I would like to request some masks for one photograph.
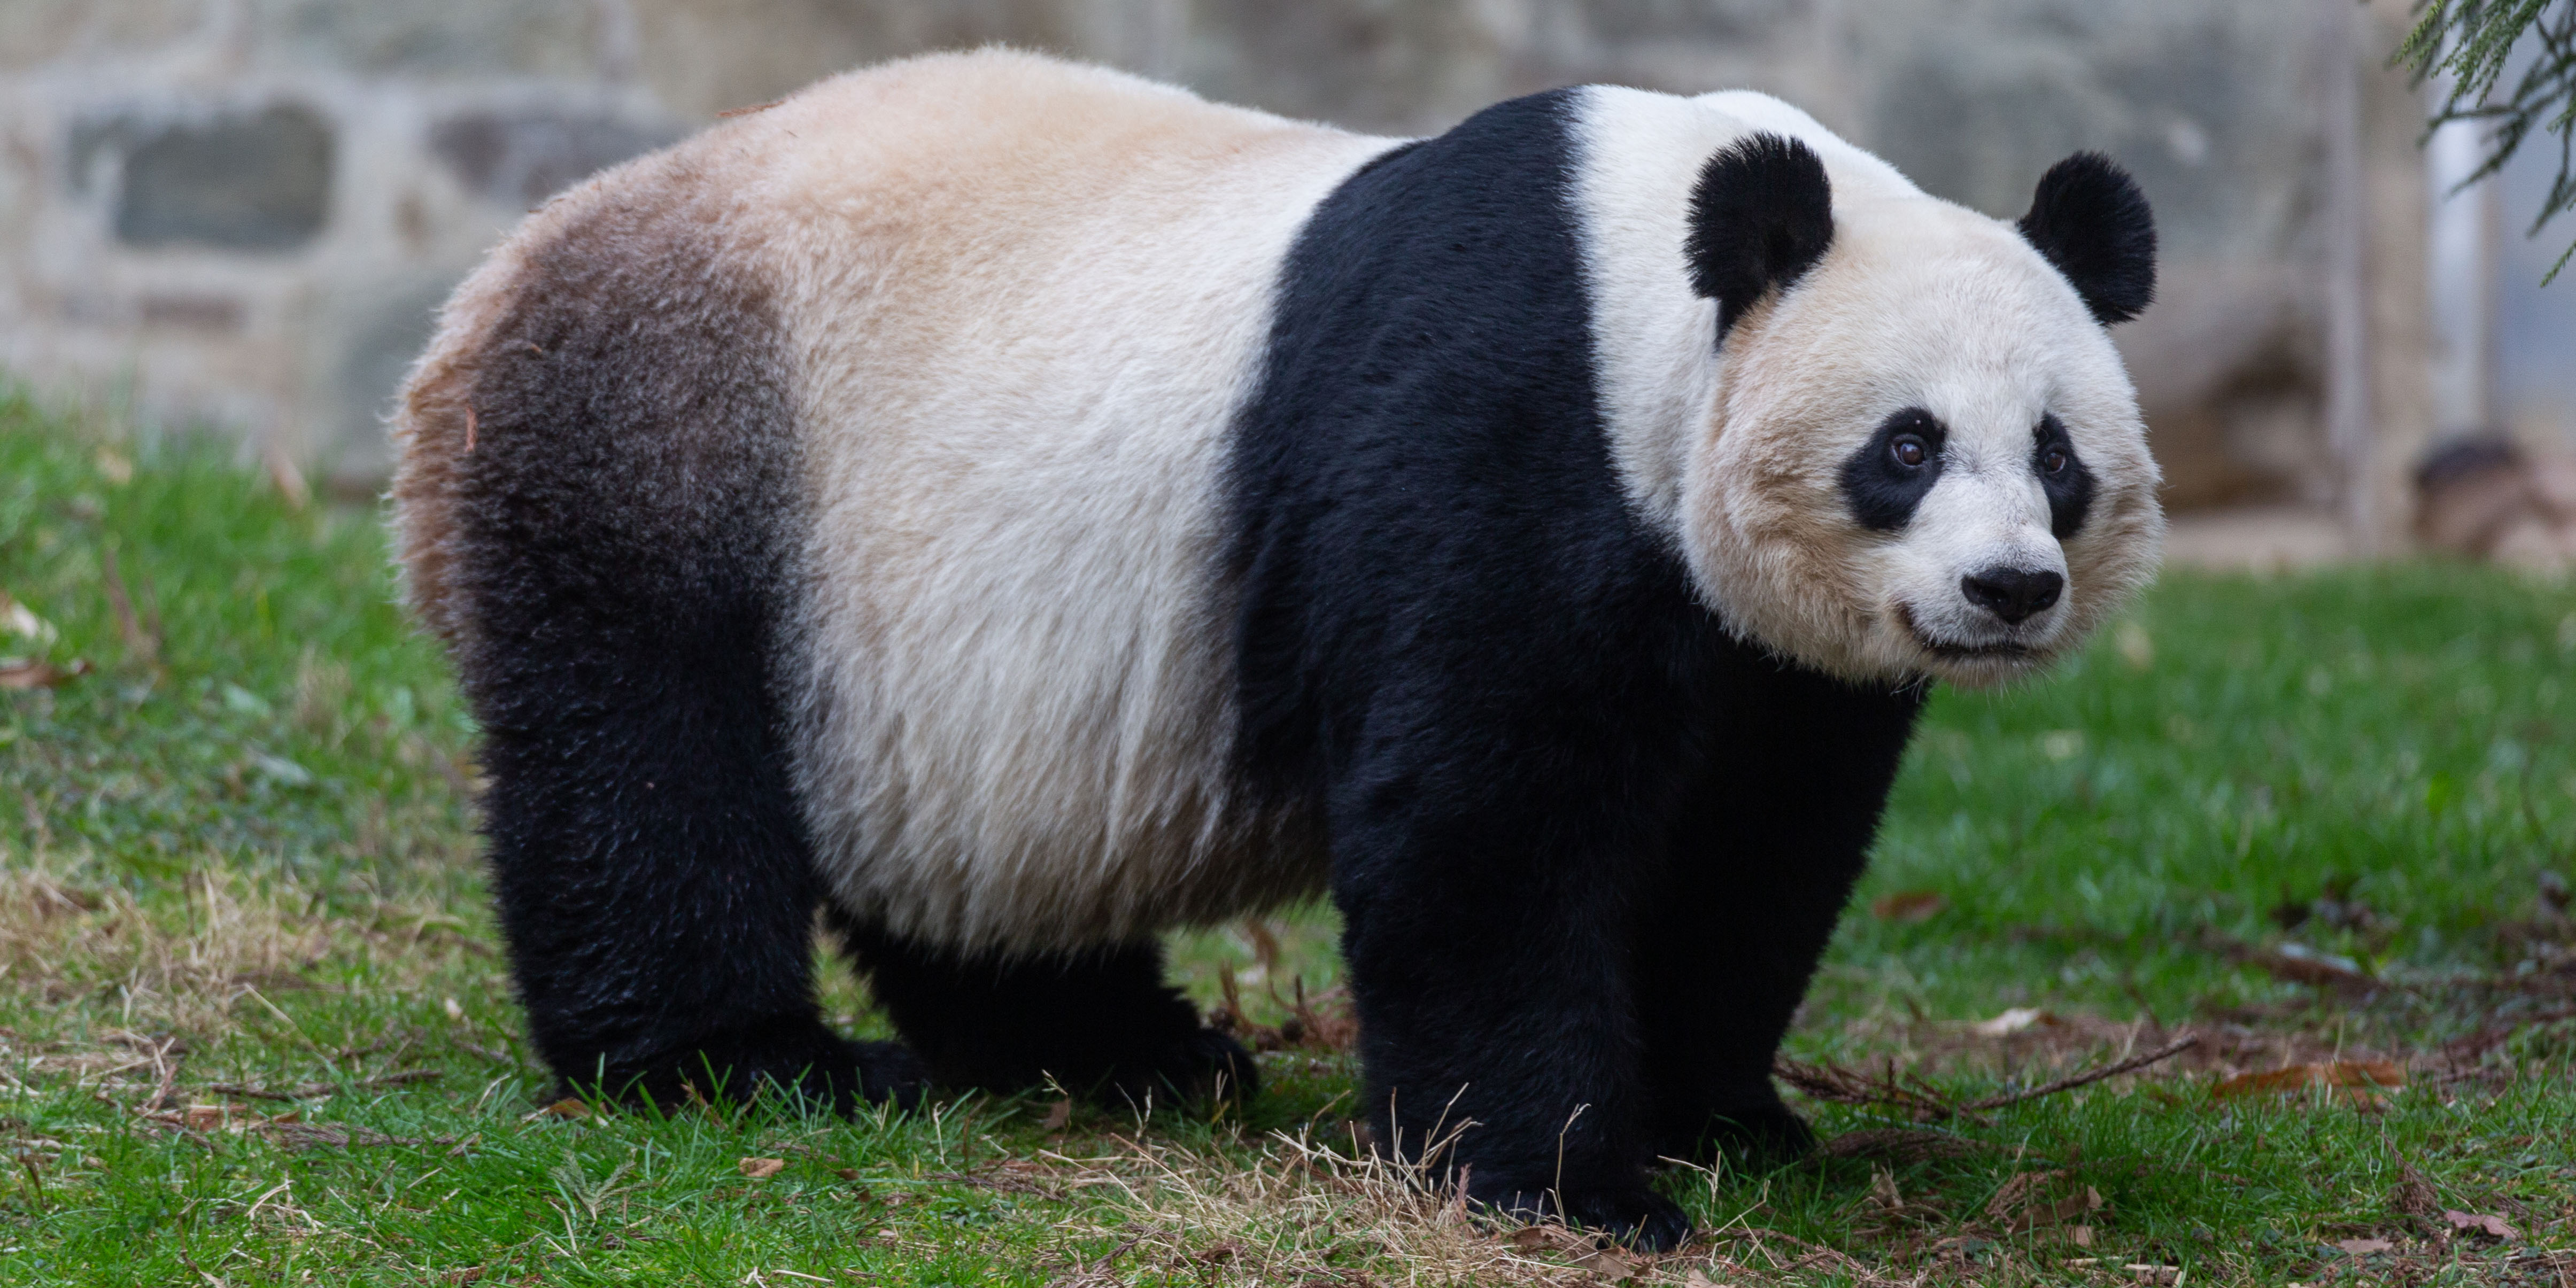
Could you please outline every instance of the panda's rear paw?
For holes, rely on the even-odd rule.
[[[859,1081],[859,1099],[869,1104],[888,1104],[905,1111],[917,1110],[929,1092],[930,1078],[927,1066],[912,1049],[898,1042],[848,1042]]]
[[[1770,1105],[1721,1112],[1710,1119],[1702,1149],[1695,1151],[1703,1161],[1714,1159],[1720,1152],[1754,1167],[1769,1167],[1796,1161],[1815,1151],[1819,1139],[1803,1118],[1776,1102]]]
[[[1561,1194],[1551,1190],[1504,1190],[1488,1195],[1476,1193],[1485,1187],[1471,1185],[1471,1192],[1491,1213],[1507,1221],[1528,1224],[1556,1220],[1600,1234],[1643,1253],[1663,1253],[1681,1247],[1693,1234],[1690,1219],[1675,1202],[1645,1187],[1579,1190]]]
[[[1156,1104],[1179,1104],[1212,1110],[1223,1104],[1247,1104],[1258,1090],[1259,1075],[1252,1054],[1231,1037],[1211,1029],[1197,1028],[1142,1058],[1124,1062],[1110,1074],[1101,1092],[1109,1103],[1141,1108]]]
[[[655,1103],[667,1109],[699,1101],[746,1103],[762,1096],[783,1094],[819,1108],[847,1114],[863,1104],[891,1103],[906,1110],[920,1104],[928,1082],[925,1067],[911,1050],[897,1043],[847,1041],[811,1017],[786,1017],[709,1034],[683,1048],[686,1054],[597,1069],[588,1077],[566,1068],[566,1084],[578,1094],[596,1093],[617,1101]]]

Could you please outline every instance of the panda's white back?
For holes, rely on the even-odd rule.
[[[1256,380],[1272,282],[1305,214],[1351,170],[1394,144],[1204,101],[1127,77],[1010,53],[917,60],[827,83],[753,120],[795,141],[757,182],[796,225],[771,245],[785,273],[813,508],[800,656],[812,664],[796,691],[797,779],[826,877],[844,900],[906,934],[959,944],[1047,947],[1101,942],[1306,893],[1321,883],[1321,855],[1239,805],[1230,787],[1230,620],[1215,590],[1223,547],[1219,476],[1230,417]]]

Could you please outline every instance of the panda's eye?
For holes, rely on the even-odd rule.
[[[2052,446],[2043,453],[2040,464],[2043,472],[2050,475],[2062,474],[2072,459],[2064,448]]]
[[[1898,435],[1891,440],[1889,448],[1891,457],[1898,465],[1909,468],[1917,468],[1926,463],[1931,453],[1929,445],[1920,436],[1908,433]]]

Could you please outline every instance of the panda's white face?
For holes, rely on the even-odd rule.
[[[1798,286],[1745,316],[1731,335],[1716,408],[1684,483],[1684,536],[1695,570],[1729,624],[1758,642],[1839,676],[1875,681],[1928,675],[1972,687],[2007,681],[2062,656],[2152,575],[2162,535],[2157,479],[2130,383],[2105,332],[2070,285],[2009,226],[1961,209],[1919,199],[1837,206],[1833,245]]]

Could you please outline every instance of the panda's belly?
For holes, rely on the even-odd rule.
[[[925,465],[899,449],[851,466],[812,541],[807,569],[816,593],[799,648],[812,665],[800,712],[798,788],[827,886],[846,908],[908,937],[964,947],[1059,948],[1135,937],[1174,923],[1209,921],[1315,889],[1323,875],[1315,856],[1245,804],[1232,775],[1233,673],[1228,607],[1216,568],[1222,545],[1210,499],[1217,444],[1211,435],[1105,430],[1085,442],[943,475],[937,493],[910,492]]]
[[[1306,214],[1349,171],[1392,144],[1236,112],[1179,137],[1142,129],[1123,140],[1098,120],[1039,154],[1058,169],[1031,175],[1024,148],[1003,182],[950,149],[935,156],[940,182],[895,201],[882,162],[866,191],[804,207],[866,216],[796,228],[786,264],[810,530],[784,655],[797,788],[827,887],[850,911],[909,937],[966,948],[1056,949],[1136,937],[1175,923],[1204,922],[1316,890],[1325,875],[1317,847],[1294,840],[1300,829],[1249,807],[1234,778],[1233,654],[1220,475],[1238,403],[1255,384],[1277,266]],[[808,173],[855,174],[850,162]]]

